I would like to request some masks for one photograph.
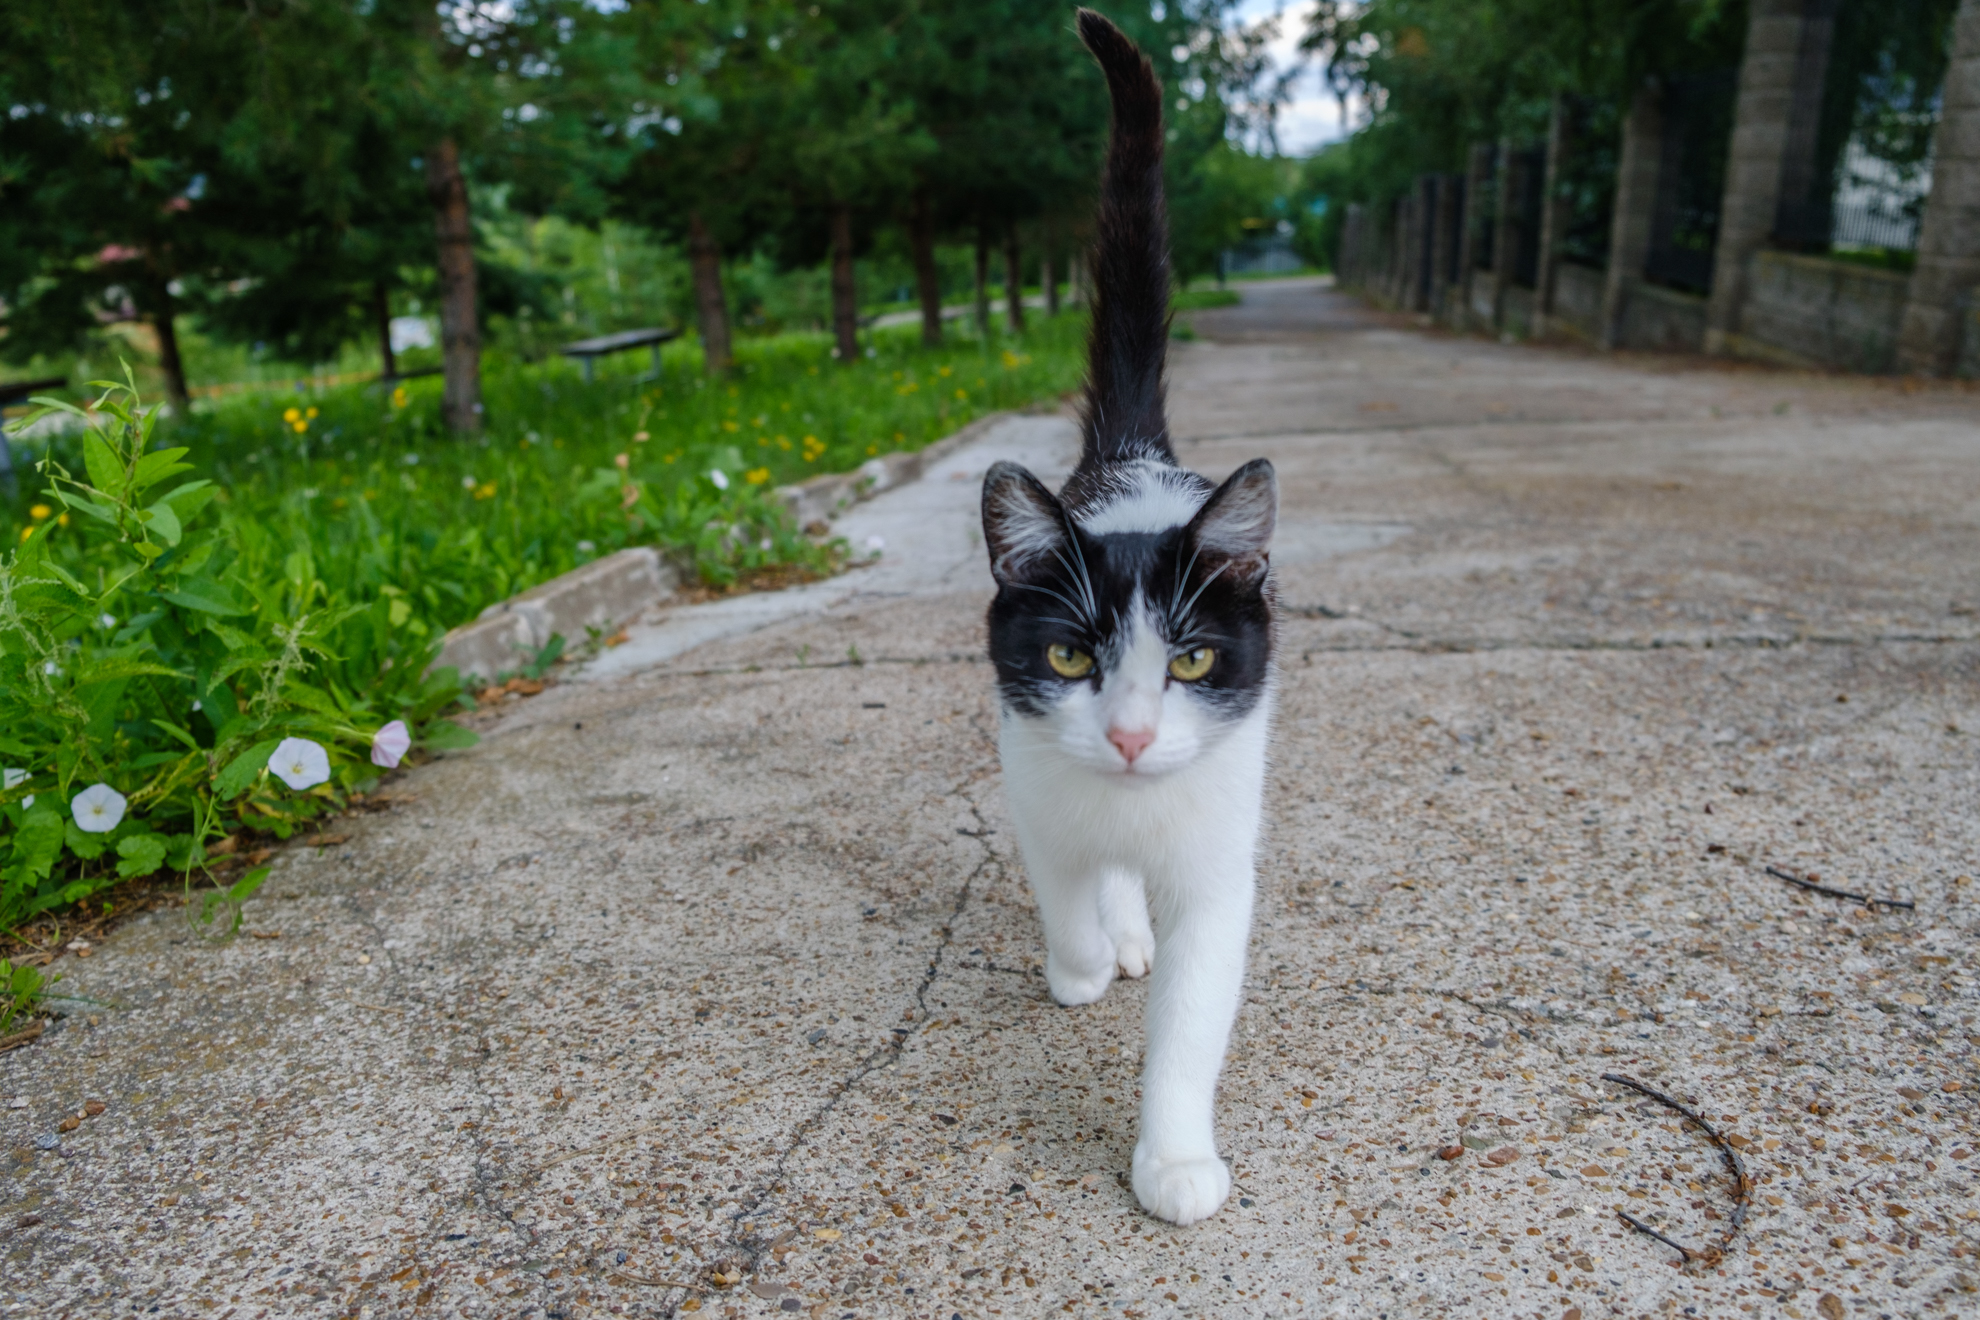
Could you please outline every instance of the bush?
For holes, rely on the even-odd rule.
[[[244,825],[286,837],[398,760],[393,725],[429,747],[466,745],[474,736],[439,717],[463,701],[458,677],[449,669],[423,675],[433,644],[410,641],[393,626],[390,596],[358,603],[320,577],[307,552],[295,551],[268,573],[240,523],[218,525],[204,516],[219,490],[210,480],[173,480],[190,472],[183,448],[150,449],[159,410],[142,406],[131,385],[105,384],[93,424],[81,432],[81,476],[51,457],[40,464],[49,499],[0,566],[0,756],[7,762],[0,797],[0,923],[9,924],[167,866],[188,876],[206,860],[206,844]],[[34,417],[80,409],[50,400]]]

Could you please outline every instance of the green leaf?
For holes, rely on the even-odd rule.
[[[167,850],[167,839],[153,832],[126,837],[118,842],[116,850],[121,860],[117,867],[117,874],[123,879],[152,874],[163,864]]]
[[[182,527],[178,517],[171,505],[161,502],[147,507],[143,513],[143,519],[149,530],[168,545],[176,545],[182,536]]]
[[[184,679],[190,676],[163,665],[151,662],[125,659],[112,659],[88,664],[78,670],[76,678],[77,687],[123,680],[133,677],[146,675]]]
[[[479,741],[479,735],[475,732],[448,720],[441,720],[429,726],[420,741],[422,746],[434,751],[461,750],[475,746]]]
[[[208,578],[193,577],[181,580],[176,591],[159,593],[165,600],[182,607],[222,617],[236,616],[250,612],[227,584]]]
[[[191,465],[178,462],[189,450],[185,447],[161,450],[144,455],[136,464],[131,480],[133,490],[140,492],[168,476],[191,470]]]
[[[96,860],[105,850],[109,843],[103,835],[82,831],[73,820],[63,821],[64,841],[70,851],[83,860]]]
[[[200,480],[178,486],[162,498],[159,503],[170,505],[178,516],[182,524],[189,524],[217,494],[217,490],[210,481]]]
[[[202,750],[189,732],[165,720],[154,718],[150,723],[172,736],[194,751]]]
[[[91,429],[85,433],[83,444],[85,462],[91,484],[103,494],[114,497],[122,494],[125,490],[126,476],[123,466],[114,452],[97,431]]]
[[[48,798],[43,797],[25,814],[13,840],[13,862],[9,869],[38,881],[48,876],[61,852],[65,839],[66,821]]]
[[[232,800],[255,782],[266,767],[268,759],[279,745],[279,740],[269,740],[255,745],[239,755],[224,768],[214,780],[214,793],[223,800]]]

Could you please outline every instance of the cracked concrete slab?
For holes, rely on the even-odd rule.
[[[889,523],[882,563],[749,618],[667,641],[495,715],[482,746],[407,774],[391,810],[354,819],[343,848],[287,851],[235,944],[204,947],[168,912],[137,919],[62,972],[88,996],[36,1045],[0,1057],[0,1304],[23,1316],[834,1316],[1961,1315],[1975,1308],[1975,802],[1980,615],[1970,564],[1980,490],[1975,399],[1967,391],[1500,345],[1427,332],[1300,281],[1192,318],[1202,340],[1176,348],[1172,402],[1183,457],[1214,476],[1264,452],[1285,483],[1283,682],[1248,990],[1220,1093],[1220,1132],[1238,1187],[1219,1216],[1181,1231],[1142,1216],[1122,1180],[1132,1142],[1143,987],[1121,983],[1088,1009],[1055,1008],[998,784],[969,461],[859,511]],[[1723,1263],[1695,1264],[1621,1222],[1618,1208],[1693,1249],[1726,1239],[1735,1205],[1716,1151],[1671,1113],[1603,1077],[1627,1074],[1693,1105],[1735,1139],[1755,1185]],[[1869,911],[1781,883],[1765,864],[1917,907]],[[1062,423],[1031,419],[984,442],[1070,455]]]

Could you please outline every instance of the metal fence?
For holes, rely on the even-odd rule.
[[[1736,68],[1667,78],[1662,99],[1662,149],[1645,276],[1652,281],[1701,294],[1710,290],[1736,93]]]

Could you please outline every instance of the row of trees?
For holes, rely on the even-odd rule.
[[[0,283],[8,358],[69,348],[110,320],[140,318],[153,325],[169,394],[186,398],[175,327],[190,313],[208,330],[318,360],[357,336],[377,334],[390,371],[388,320],[393,297],[410,282],[438,293],[447,422],[461,431],[478,428],[480,336],[484,317],[524,305],[534,293],[519,272],[478,258],[475,201],[496,196],[521,214],[636,221],[685,246],[693,264],[701,333],[711,371],[727,367],[730,347],[723,255],[765,250],[791,266],[831,261],[833,322],[841,357],[856,353],[853,258],[880,228],[899,225],[910,238],[928,340],[942,336],[935,244],[973,243],[980,275],[1000,251],[1016,290],[1021,238],[1048,264],[1077,249],[1105,131],[1105,88],[1076,40],[1064,0],[634,0],[61,0],[3,0],[11,38],[0,58]],[[1179,266],[1202,271],[1229,237],[1217,194],[1243,117],[1270,107],[1261,37],[1230,25],[1231,0],[1147,0],[1113,16],[1155,54],[1171,91]],[[1211,222],[1191,228],[1192,205]]]

